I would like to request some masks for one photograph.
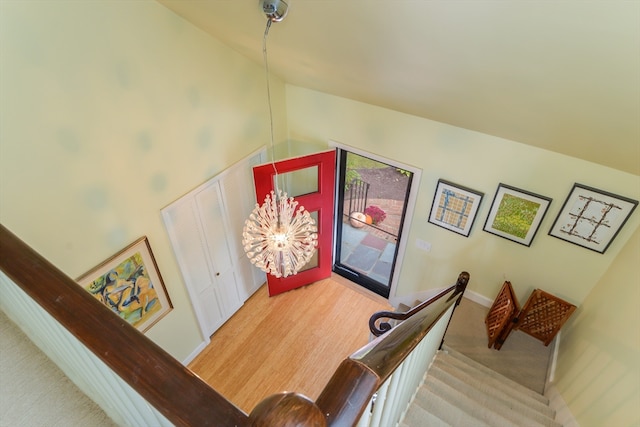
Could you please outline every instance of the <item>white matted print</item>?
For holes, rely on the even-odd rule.
[[[438,181],[428,221],[436,225],[465,236],[469,236],[470,232],[484,194],[441,179]]]
[[[552,199],[544,196],[506,185],[501,183],[496,193],[484,227],[485,231],[526,246],[530,246],[535,235],[547,211]]]
[[[638,204],[638,201],[576,183],[569,194],[548,235],[550,235],[600,253],[604,253],[625,223]]]

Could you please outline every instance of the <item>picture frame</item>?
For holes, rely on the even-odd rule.
[[[484,194],[474,190],[439,178],[436,188],[428,222],[467,237],[469,236]]]
[[[147,237],[143,236],[119,252],[82,275],[76,281],[99,301],[117,315],[142,332],[146,331],[169,312],[173,307],[154,257]]]
[[[637,206],[639,201],[580,184],[575,183],[567,197],[550,230],[549,235],[600,253],[604,254]]]
[[[526,246],[530,246],[551,203],[551,198],[500,183],[497,190],[484,226],[484,230],[490,233]]]

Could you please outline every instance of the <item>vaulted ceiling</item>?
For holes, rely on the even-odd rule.
[[[291,84],[383,107],[554,151],[635,174],[640,176],[640,2],[616,0],[601,1],[567,0],[285,0],[290,6],[285,20],[271,25],[267,42],[270,72]],[[162,4],[238,52],[262,65],[262,44],[266,21],[258,0],[157,0]]]

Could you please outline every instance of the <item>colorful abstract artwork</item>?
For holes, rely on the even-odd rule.
[[[173,308],[171,304],[153,256],[147,238],[143,237],[114,256],[93,269],[78,279],[79,284],[114,313],[141,331],[145,331]]]

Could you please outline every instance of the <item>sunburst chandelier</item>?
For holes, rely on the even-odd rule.
[[[288,6],[284,1],[278,0],[261,0],[263,10],[268,18],[263,40],[263,53],[265,68],[270,119],[270,127],[272,159],[275,175],[275,183],[276,191],[266,195],[263,205],[257,204],[247,220],[243,229],[243,245],[245,252],[251,263],[265,272],[279,278],[297,274],[303,266],[311,260],[317,245],[317,229],[315,221],[307,211],[285,192],[278,189],[278,175],[275,163],[275,159],[273,135],[273,117],[271,103],[266,42],[269,29],[272,22],[280,22],[286,15]]]

